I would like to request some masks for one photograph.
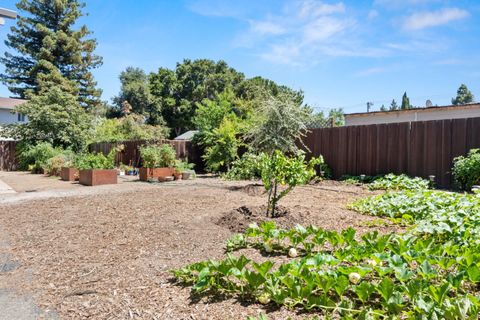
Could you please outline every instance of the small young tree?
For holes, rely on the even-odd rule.
[[[276,209],[278,201],[289,193],[296,186],[308,183],[316,174],[315,166],[323,163],[323,157],[313,158],[306,162],[304,153],[300,151],[297,155],[290,157],[286,157],[281,151],[277,150],[270,155],[264,153],[261,155],[260,162],[261,178],[268,195],[268,199],[267,216],[276,217],[277,215]],[[279,186],[283,186],[282,190]]]
[[[253,150],[263,154],[260,162],[262,182],[268,193],[268,199],[267,216],[276,217],[276,206],[279,200],[291,191],[295,186],[306,183],[315,175],[314,166],[322,161],[315,158],[306,163],[304,154],[299,152],[298,144],[302,144],[302,139],[308,130],[307,125],[312,121],[311,110],[303,106],[289,94],[280,94],[276,96],[269,96],[264,102],[259,111],[258,122],[249,133],[248,138],[250,139]],[[291,157],[285,156],[287,154],[295,154]]]
[[[456,98],[452,99],[452,104],[455,105],[460,105],[470,103],[474,101],[474,97],[472,93],[467,87],[465,84],[462,84],[457,91],[457,94]]]

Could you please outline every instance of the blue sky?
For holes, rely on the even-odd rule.
[[[119,90],[118,74],[128,66],[136,66],[150,72],[162,67],[174,68],[177,61],[200,58],[222,59],[249,77],[260,75],[305,92],[306,102],[321,110],[342,106],[346,112],[357,112],[365,110],[367,101],[375,102],[373,109],[379,109],[383,102],[387,106],[394,97],[398,102],[406,90],[413,104],[423,106],[428,98],[438,105],[448,104],[461,83],[465,83],[480,100],[480,0],[365,0],[351,1],[281,0],[186,0],[182,1],[160,0],[86,0],[88,16],[81,19],[94,33],[99,43],[97,53],[104,57],[104,65],[95,72],[96,79],[103,90],[103,99],[110,100]],[[4,39],[13,21],[0,28],[0,39]],[[1,7],[14,8],[15,0],[1,0]],[[9,96],[8,90],[0,84],[0,95]],[[6,50],[1,42],[0,53]]]

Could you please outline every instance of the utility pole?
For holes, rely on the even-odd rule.
[[[13,11],[7,9],[1,8],[0,9],[0,25],[4,25],[5,23],[5,19],[16,19],[17,15],[17,13]]]
[[[367,102],[367,113],[369,113],[371,108],[374,104],[373,102]]]

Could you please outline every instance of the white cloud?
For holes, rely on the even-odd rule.
[[[370,10],[368,14],[368,19],[371,20],[372,20],[379,16],[379,15],[378,11],[374,10]]]
[[[296,66],[312,64],[326,56],[335,56],[356,55],[352,49],[349,41],[345,41],[345,36],[355,29],[356,21],[346,14],[346,8],[343,2],[330,3],[314,0],[300,0],[295,2],[287,2],[287,4],[279,14],[269,16],[263,19],[249,21],[250,28],[247,32],[240,35],[236,40],[236,45],[244,45],[257,48],[262,51],[258,54],[261,58],[275,63],[295,65]]]
[[[358,77],[365,77],[377,74],[379,74],[387,72],[387,68],[381,67],[374,67],[363,70],[361,70],[355,74]]]
[[[303,26],[302,30],[304,43],[308,44],[329,39],[339,34],[347,29],[351,24],[348,20],[341,19],[337,19],[330,17],[321,17]]]
[[[447,24],[453,21],[460,20],[465,18],[469,16],[468,11],[462,9],[456,8],[445,8],[440,10],[428,12],[421,12],[415,13],[406,18],[403,24],[403,28],[406,30],[419,30],[431,27],[439,26]]]
[[[440,2],[443,0],[375,0],[373,4],[378,5],[390,8],[395,8],[409,6],[413,6],[422,5],[435,2]]]
[[[272,21],[250,21],[250,25],[251,31],[257,34],[264,35],[280,35],[285,33],[286,31],[284,27],[278,23],[276,23]]]
[[[334,4],[323,3],[323,2],[312,0],[306,0],[301,2],[299,6],[299,11],[298,13],[301,18],[316,17],[334,14],[338,13],[340,14],[345,13],[345,5],[341,2]]]

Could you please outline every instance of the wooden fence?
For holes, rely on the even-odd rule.
[[[0,141],[0,170],[7,171],[11,171],[16,170],[17,166],[16,149],[16,142],[14,141]]]
[[[122,163],[128,165],[132,165],[136,167],[141,166],[141,161],[139,147],[146,144],[146,141],[142,140],[138,140],[134,141],[126,141],[114,143],[94,143],[89,146],[89,152],[101,152],[107,155],[113,147],[120,145],[124,146],[123,152],[118,152],[116,162],[118,164]],[[197,170],[201,170],[201,156],[199,150],[195,147],[191,141],[179,140],[162,140],[157,143],[160,144],[169,144],[174,148],[179,159],[187,159],[190,163],[194,163]]]
[[[471,118],[467,119],[458,119],[399,123],[314,129],[304,139],[305,144],[314,156],[323,155],[327,164],[331,167],[335,179],[347,174],[356,175],[364,174],[369,175],[383,174],[392,172],[398,174],[403,173],[413,176],[418,176],[426,178],[430,175],[435,175],[437,184],[442,187],[451,187],[452,179],[450,171],[455,157],[466,154],[471,148],[480,148],[480,118]]]

